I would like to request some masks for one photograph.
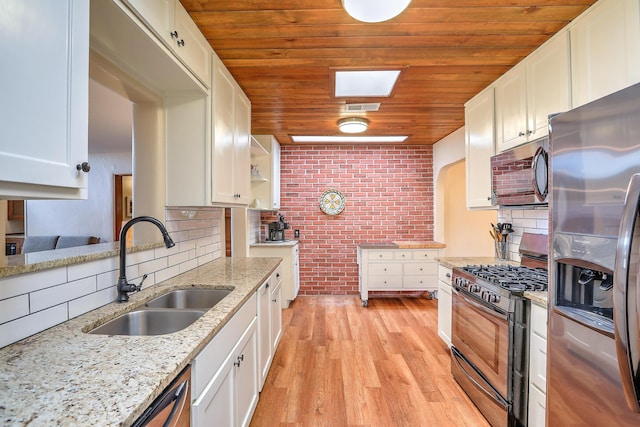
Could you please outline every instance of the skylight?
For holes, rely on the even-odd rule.
[[[366,71],[336,71],[335,76],[335,97],[389,97],[398,78],[401,70],[370,70]]]

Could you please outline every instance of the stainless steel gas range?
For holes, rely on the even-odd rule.
[[[524,234],[520,245],[521,265],[474,265],[453,269],[452,285],[452,374],[492,426],[527,426],[527,417],[529,353],[528,333],[530,314],[530,301],[523,296],[525,291],[547,291],[547,235]]]

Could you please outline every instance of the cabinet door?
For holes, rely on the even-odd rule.
[[[468,208],[484,208],[492,206],[491,187],[491,166],[490,159],[494,152],[494,92],[492,87],[482,92],[471,100],[465,106],[465,129],[466,171],[466,195]]]
[[[168,45],[172,45],[174,43],[170,34],[174,29],[175,4],[176,0],[123,0],[150,29]]]
[[[570,29],[571,47],[571,67],[573,108],[582,105],[640,81],[640,34],[639,5],[637,0],[601,0],[578,19]]]
[[[495,89],[496,139],[496,152],[500,152],[526,142],[530,132],[527,128],[526,75],[524,63],[520,63],[500,78],[496,84]]]
[[[452,313],[452,295],[451,286],[441,281],[440,280],[438,288],[438,334],[447,345],[447,346],[451,346],[451,335]]]
[[[178,3],[175,8],[175,29],[177,35],[174,48],[185,64],[201,81],[205,85],[209,87],[211,79],[211,64],[210,57],[212,49],[198,28],[182,5]]]
[[[272,358],[271,337],[271,296],[270,281],[266,281],[258,290],[258,310],[257,314],[258,320],[258,351],[259,371],[260,375],[259,388],[261,390],[267,375]]]
[[[530,427],[545,427],[546,423],[546,395],[534,386],[530,386],[529,390],[528,417],[528,421],[527,425]]]
[[[569,32],[564,32],[551,40],[532,54],[526,59],[527,73],[527,110],[528,122],[527,129],[532,131],[528,139],[533,140],[548,135],[548,118],[550,114],[568,111],[571,107],[570,57],[569,46]]]
[[[214,125],[212,147],[212,203],[235,203],[233,182],[234,162],[234,116],[235,110],[234,81],[220,60],[214,54],[213,67],[213,88],[212,92],[213,106],[213,121]]]
[[[272,192],[271,196],[272,200],[272,209],[280,209],[280,203],[281,199],[280,194],[281,189],[280,184],[280,145],[278,141],[274,138],[272,139],[271,154],[271,165],[272,169],[271,180],[271,186]]]
[[[234,147],[234,173],[233,177],[234,183],[234,190],[236,195],[235,202],[245,205],[248,205],[250,201],[250,180],[251,122],[251,103],[238,86],[235,93]]]
[[[270,305],[271,311],[271,345],[272,357],[274,355],[280,340],[282,332],[282,289],[280,285],[274,287],[271,293],[271,301]]]
[[[2,130],[0,141],[0,179],[2,196],[28,197],[35,194],[44,197],[85,198],[89,178],[75,166],[88,161],[88,87],[89,41],[89,3],[81,1],[35,2],[24,2],[20,0],[3,1],[0,19],[1,56],[5,59],[0,69],[0,126]]]
[[[192,404],[192,426],[197,427],[219,426],[222,427],[235,427],[235,416],[236,408],[234,392],[235,369],[233,353],[227,359],[203,392]]]
[[[237,426],[248,426],[258,401],[258,374],[257,347],[256,326],[255,322],[247,331],[244,336],[239,345],[240,350],[236,353],[235,370],[235,391],[237,422]]]

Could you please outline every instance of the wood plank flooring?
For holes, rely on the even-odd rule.
[[[380,427],[447,426],[489,427],[489,425],[451,376],[449,351],[437,334],[437,301],[424,298],[371,298],[367,308],[362,307],[358,296],[300,296],[283,313],[283,335],[251,423],[252,427],[303,426],[349,427],[354,426]]]

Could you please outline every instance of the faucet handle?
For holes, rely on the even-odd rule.
[[[145,280],[148,276],[149,275],[145,274],[142,277],[141,282],[137,286],[135,285],[131,285],[136,289],[133,291],[138,292],[142,290],[142,285]]]

